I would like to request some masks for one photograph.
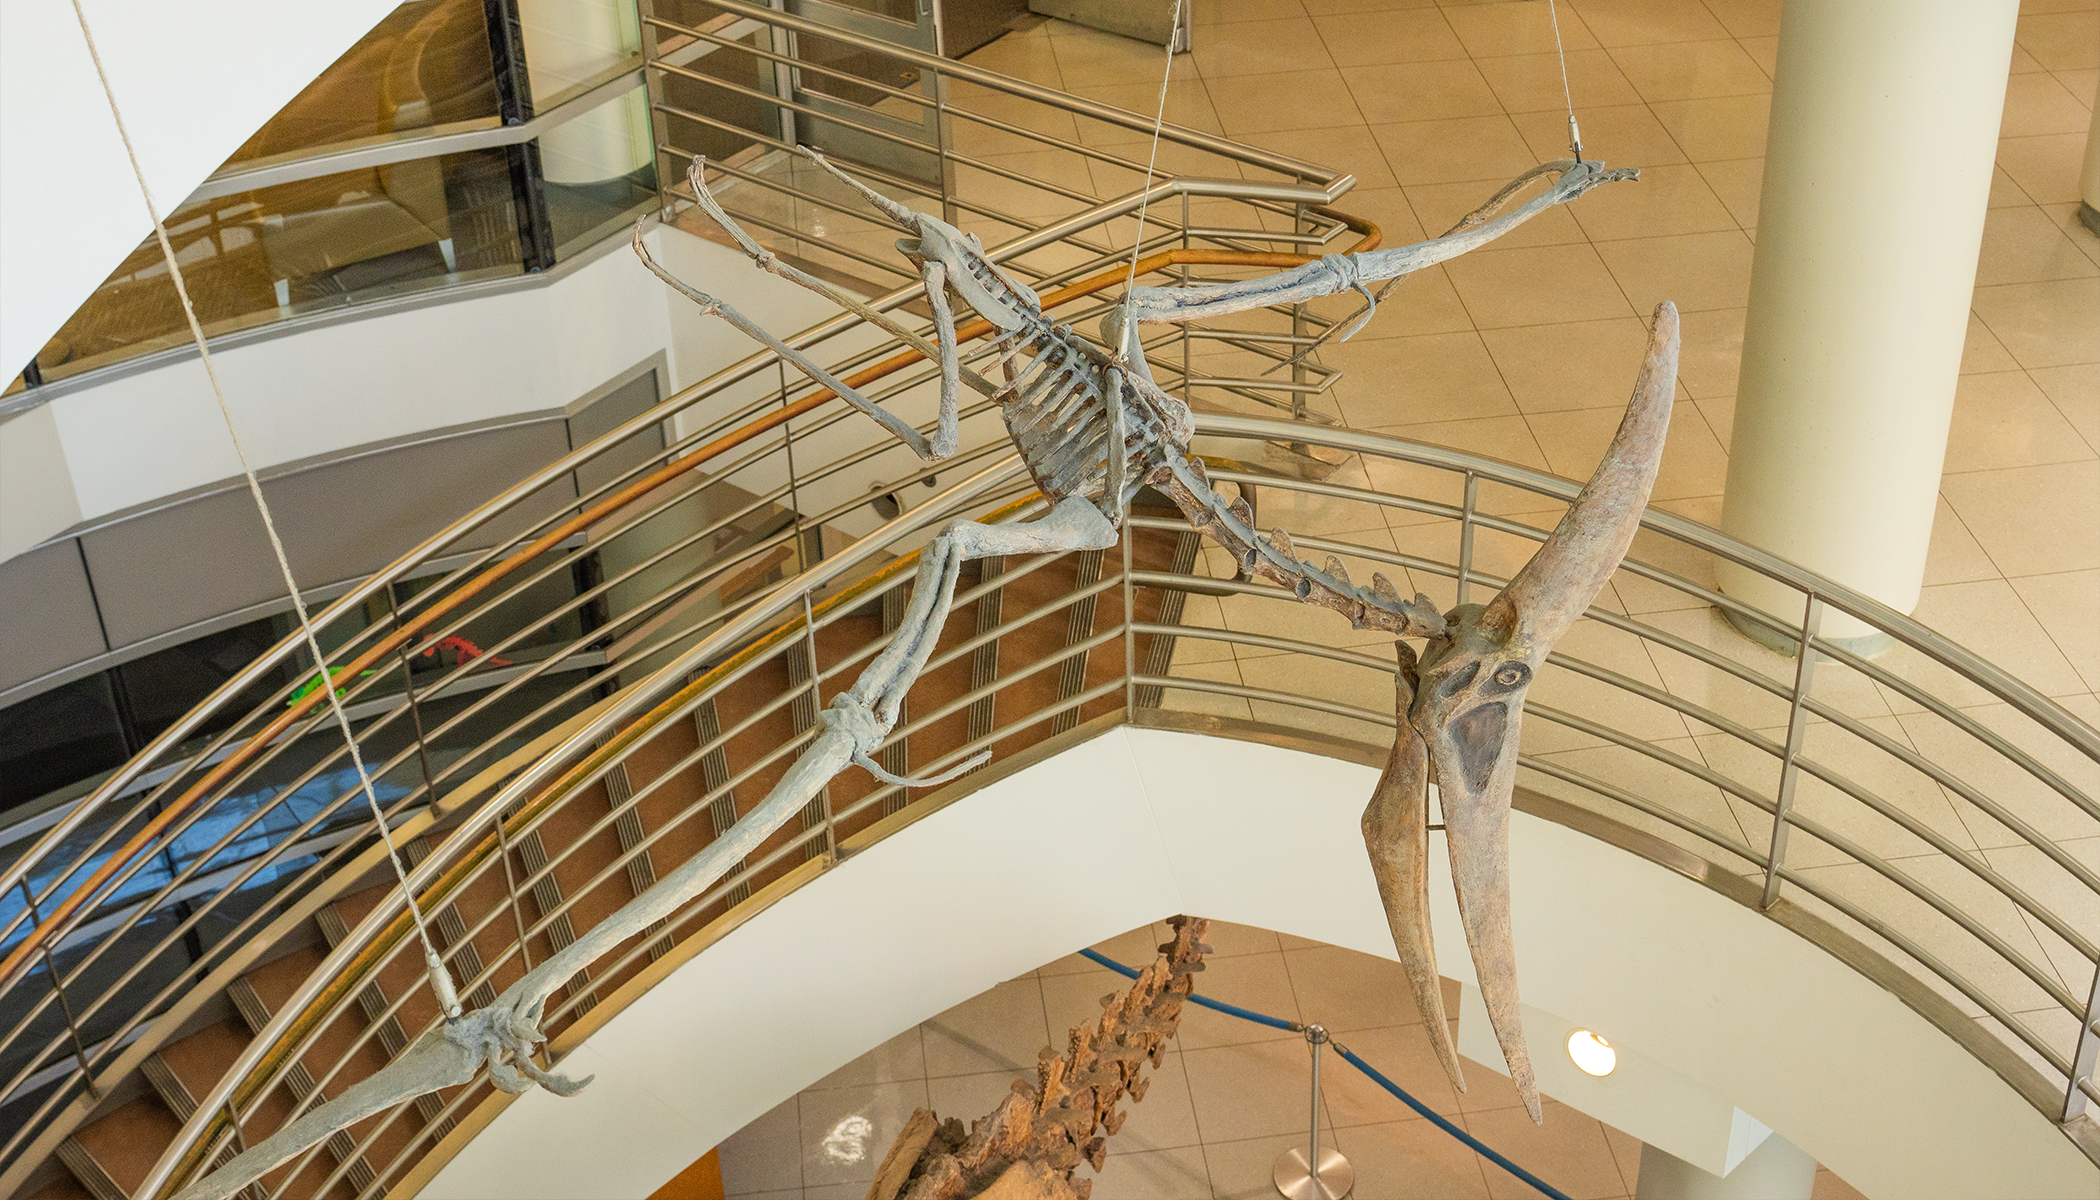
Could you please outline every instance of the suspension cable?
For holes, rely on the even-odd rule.
[[[93,35],[80,0],[70,0],[163,255],[194,342],[247,485],[260,516],[304,640],[317,668],[319,681],[343,737],[380,838],[420,940],[431,985],[447,1021],[457,1018],[463,1012],[454,985],[432,940],[391,833],[349,719],[323,653],[257,475],[241,437],[163,221],[154,202]]]
[[[1143,247],[1146,217],[1156,169],[1157,153],[1163,128],[1164,109],[1167,102],[1176,43],[1179,39],[1182,0],[1176,0],[1171,13],[1166,46],[1165,64],[1155,115],[1155,127],[1152,135],[1144,187],[1136,220],[1136,228],[1126,285],[1126,304],[1129,288],[1134,285],[1136,270]]]
[[[1549,16],[1554,36],[1569,126],[1571,153],[1579,163],[1582,159],[1582,148],[1579,128],[1572,102],[1572,94],[1560,29],[1557,18],[1556,0],[1549,0]]]

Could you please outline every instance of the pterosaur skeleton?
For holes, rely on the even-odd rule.
[[[857,191],[907,235],[895,244],[918,269],[934,319],[934,344],[783,261],[745,234],[711,196],[698,160],[688,175],[699,205],[762,268],[835,300],[918,349],[940,367],[938,420],[930,439],[721,301],[668,274],[649,254],[637,229],[633,247],[650,269],[708,313],[732,323],[933,462],[956,450],[959,393],[964,385],[1001,403],[1005,425],[1050,510],[1037,520],[1005,526],[953,520],[923,549],[908,610],[888,647],[822,712],[823,729],[762,803],[687,863],[507,988],[493,1003],[432,1029],[396,1061],[190,1185],[176,1200],[221,1200],[358,1119],[441,1088],[469,1083],[485,1065],[495,1086],[517,1093],[535,1084],[567,1096],[583,1087],[534,1063],[545,1001],[588,964],[705,892],[851,763],[889,782],[929,787],[977,766],[978,758],[937,779],[900,779],[871,757],[889,736],[906,693],[935,650],[964,562],[987,556],[1106,549],[1116,544],[1131,498],[1146,485],[1168,494],[1191,523],[1233,554],[1245,574],[1273,581],[1298,600],[1338,611],[1355,626],[1427,642],[1421,655],[1397,639],[1398,732],[1391,759],[1363,819],[1363,834],[1400,957],[1447,1073],[1464,1090],[1438,984],[1427,898],[1427,786],[1438,784],[1458,901],[1486,1005],[1508,1066],[1534,1120],[1541,1119],[1537,1089],[1521,1031],[1510,913],[1508,827],[1524,695],[1556,640],[1585,612],[1630,545],[1659,463],[1675,381],[1678,318],[1670,303],[1660,305],[1630,408],[1600,466],[1540,550],[1493,601],[1440,612],[1423,594],[1406,600],[1383,574],[1361,588],[1331,555],[1321,567],[1298,559],[1286,531],[1259,534],[1246,501],[1217,496],[1191,446],[1190,410],[1155,383],[1142,352],[1139,323],[1188,321],[1359,290],[1460,255],[1603,183],[1636,177],[1581,158],[1551,161],[1521,175],[1443,236],[1406,247],[1335,256],[1244,282],[1173,288],[1135,287],[1103,321],[1104,349],[1044,313],[1035,292],[990,261],[976,236],[888,200],[805,148],[811,160]],[[961,366],[950,293],[989,323],[1003,379],[997,383]],[[1538,180],[1545,186],[1507,214],[1501,211]]]

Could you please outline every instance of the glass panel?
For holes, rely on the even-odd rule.
[[[126,698],[140,739],[151,739],[181,718],[230,677],[271,648],[291,626],[287,618],[278,617],[252,622],[131,661],[116,668],[125,688]],[[254,709],[285,681],[282,669],[273,672],[221,708],[217,714],[198,730],[197,737],[218,732]]]
[[[797,58],[895,90],[915,91],[921,77],[918,68],[900,59],[815,35],[801,34],[796,38]],[[909,101],[902,101],[870,88],[856,86],[851,80],[811,71],[797,71],[798,87],[869,107],[880,107],[916,124],[921,120],[926,109]]]
[[[539,660],[582,637],[581,621],[573,609],[538,626],[514,644],[497,652],[492,648],[503,639],[573,599],[577,589],[576,567],[587,557],[556,550],[525,565],[505,586],[554,566],[546,575],[434,643],[425,634],[409,652],[418,691],[431,686],[438,678],[471,663],[476,672],[512,663]],[[397,603],[406,608],[414,597],[463,582],[454,576],[431,576],[398,582],[392,586]],[[501,658],[482,661],[483,654],[499,654]],[[451,616],[443,623],[450,629]]]
[[[664,72],[658,78],[667,107],[695,115],[662,114],[667,124],[663,140],[714,161],[746,162],[761,144],[741,130],[778,139],[782,134],[778,108],[748,93],[775,94],[774,67],[755,56],[733,48],[701,46],[696,56],[678,55],[686,71],[727,82],[744,91],[732,91],[683,74]],[[737,45],[766,48],[768,34],[756,31],[739,39]],[[682,174],[684,159],[672,159]]]
[[[98,674],[52,690],[0,710],[0,810],[19,805],[62,786],[120,765],[128,756],[114,697],[105,676]]]
[[[414,0],[395,9],[270,120],[229,159],[228,166],[305,153],[320,147],[373,140],[464,122],[495,122],[498,111],[482,0]]]
[[[206,334],[216,336],[291,316],[451,283],[518,274],[521,268],[507,155],[497,148],[336,174],[242,193],[185,207],[168,218],[168,230]],[[187,330],[156,241],[150,237],[126,259],[37,356],[46,379],[59,378],[188,340]]]
[[[606,80],[612,73],[637,66],[641,43],[638,11],[632,0],[517,0],[517,10],[524,40],[524,55],[534,114],[544,114],[557,105]]]
[[[829,3],[889,18],[907,24],[915,25],[918,21],[918,0],[828,0]],[[822,7],[814,5],[806,5],[804,15],[820,17]]]
[[[640,85],[565,122],[539,138],[546,201],[560,259],[599,241],[656,202],[656,172],[646,89]]]

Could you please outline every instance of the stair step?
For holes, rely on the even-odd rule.
[[[516,924],[561,912],[532,938],[532,962],[541,961],[659,879],[658,865],[684,863],[764,797],[793,759],[784,755],[757,772],[750,769],[816,723],[818,706],[850,684],[867,660],[824,681],[822,691],[749,720],[817,667],[827,671],[902,619],[907,592],[901,587],[834,620],[814,638],[775,655],[694,708],[691,720],[660,725],[597,784],[509,842],[510,887],[501,869],[486,872],[426,917],[463,988],[514,941]],[[225,990],[235,1016],[162,1047],[140,1067],[152,1095],[84,1126],[59,1154],[68,1174],[22,1200],[110,1200],[127,1195],[231,1062],[325,959],[327,951],[304,945],[250,971]],[[902,775],[994,730],[995,723],[1039,714],[1121,672],[1124,651],[1074,654],[1072,648],[1123,619],[1122,588],[1050,611],[922,676],[899,725],[996,681],[1002,688],[885,747],[879,758]],[[401,1054],[437,1013],[418,953],[394,954],[283,1077],[285,1086],[257,1099],[242,1113],[245,1128],[268,1133],[324,1097],[311,1067],[331,1071],[356,1044],[358,1051],[325,1085],[335,1095]],[[962,586],[998,581],[974,602],[959,604],[938,638],[937,657],[998,626],[1002,619],[1065,599],[1121,566],[1098,552],[1068,555],[1041,565],[1026,557],[979,561]],[[303,1198],[346,1162],[330,1200],[379,1195],[375,1166],[389,1166],[411,1136],[428,1132],[425,1146],[453,1129],[438,1094],[416,1101],[419,1116],[395,1121],[362,1153],[357,1143],[375,1126],[369,1121],[333,1136],[286,1195]],[[847,837],[926,792],[889,789],[858,769],[841,773],[798,821],[791,821],[753,853],[752,864],[882,788],[885,801],[834,824],[833,837]],[[319,909],[314,922],[327,948],[339,947],[373,907],[395,902],[390,871]],[[625,966],[606,960],[570,984],[573,1004],[550,1033],[672,947],[665,922],[649,930],[647,952]],[[1120,692],[1013,730],[997,744],[1002,758],[1120,706]],[[1195,535],[1137,530],[1130,551],[1139,569],[1190,569],[1199,549]],[[826,847],[819,837],[792,860],[745,874],[717,913]],[[485,1005],[526,967],[514,955],[462,997],[471,1006]],[[1179,623],[1180,596],[1138,589],[1136,619]],[[1135,650],[1142,668],[1157,674],[1171,661],[1173,637],[1139,637]],[[512,885],[560,860],[519,899],[513,915]],[[661,835],[617,872],[606,869],[654,833]],[[422,839],[402,847],[409,862],[419,861],[431,847]],[[236,1152],[232,1134],[215,1158]],[[593,833],[610,808],[618,817]],[[1157,705],[1156,688],[1137,699]]]
[[[375,1182],[377,1177],[364,1155],[358,1152],[356,1139],[348,1131],[338,1130],[325,1142],[330,1155],[337,1164],[350,1163],[345,1177],[360,1195]],[[259,1035],[269,1020],[272,1009],[263,999],[250,977],[242,976],[229,986],[228,993],[243,1021],[248,1024],[252,1033]],[[328,1095],[319,1088],[303,1060],[292,1064],[284,1074],[284,1084],[299,1110],[305,1110],[326,1101]],[[339,1088],[366,1076],[361,1073],[337,1084]]]
[[[77,1137],[69,1137],[60,1145],[57,1157],[72,1176],[93,1200],[129,1200],[127,1193],[112,1179]]]

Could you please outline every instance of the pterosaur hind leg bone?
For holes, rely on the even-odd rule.
[[[340,1129],[424,1094],[471,1081],[483,1065],[504,1091],[521,1092],[536,1083],[562,1095],[574,1095],[590,1080],[571,1081],[534,1064],[545,1000],[579,970],[700,896],[746,858],[848,764],[858,763],[889,782],[931,786],[974,768],[985,756],[969,759],[940,779],[903,780],[880,769],[871,756],[888,737],[906,693],[928,661],[950,611],[961,564],[985,556],[1105,549],[1115,544],[1118,532],[1093,504],[1075,496],[1035,521],[994,527],[967,520],[953,521],[922,551],[910,607],[890,643],[822,713],[823,730],[762,802],[693,858],[506,989],[495,1002],[427,1033],[399,1059],[182,1190],[174,1200],[223,1200]]]

